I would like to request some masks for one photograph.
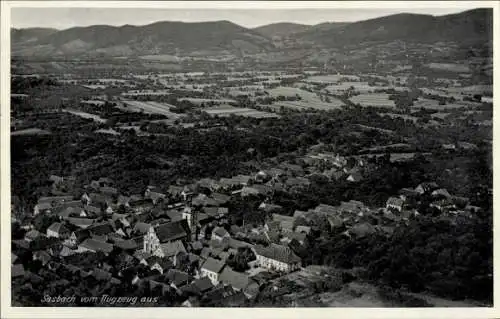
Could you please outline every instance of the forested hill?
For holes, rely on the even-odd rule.
[[[422,43],[451,42],[462,44],[483,44],[492,41],[493,9],[476,9],[452,15],[436,16],[404,13],[351,23],[324,23],[313,26],[288,23],[281,23],[264,26],[254,29],[249,29],[227,21],[191,23],[164,21],[142,26],[125,25],[120,27],[105,25],[97,25],[86,27],[77,27],[59,31],[51,29],[36,29],[12,30],[12,56],[133,56],[166,54],[183,56],[188,55],[206,56],[210,55],[231,56],[251,55],[279,50],[286,50],[286,46],[278,48],[272,40],[273,36],[293,39],[294,46],[336,48],[340,48],[347,45],[354,46],[369,42],[387,42],[398,41]]]

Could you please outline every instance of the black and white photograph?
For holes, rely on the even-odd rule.
[[[1,301],[13,308],[161,308],[493,308],[493,135],[494,21],[499,3],[449,1],[456,5],[428,6],[411,1],[391,7],[391,2],[319,6],[282,1],[254,7],[227,4],[221,7],[169,6],[169,1],[157,1],[154,5],[118,6],[69,5],[63,0],[52,6],[16,6],[16,1],[10,1],[7,44],[9,60],[3,85],[2,119],[8,145],[2,141],[2,177],[10,187],[2,189],[2,214],[2,272],[11,272],[7,280],[9,296]]]

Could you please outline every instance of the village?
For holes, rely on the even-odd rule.
[[[50,176],[52,195],[39,198],[30,218],[17,221],[26,232],[23,239],[12,240],[12,276],[30,281],[44,281],[50,279],[50,288],[62,294],[69,276],[76,276],[87,282],[94,282],[102,291],[113,286],[147,287],[155,297],[172,296],[175,305],[188,307],[197,306],[243,306],[253,303],[270,278],[277,280],[288,273],[309,271],[297,253],[308,241],[318,235],[319,222],[327,221],[330,231],[340,230],[343,235],[354,240],[377,232],[389,236],[397,225],[419,218],[418,204],[425,198],[429,200],[429,206],[444,218],[460,223],[477,213],[481,208],[469,205],[468,198],[454,196],[434,182],[424,183],[403,189],[387,199],[385,207],[368,207],[360,201],[352,200],[337,206],[322,204],[307,211],[297,211],[291,216],[281,214],[283,208],[271,201],[273,191],[299,192],[309,185],[307,170],[297,165],[284,163],[280,166],[261,170],[252,175],[239,175],[218,180],[204,179],[189,185],[148,186],[143,193],[124,195],[109,178],[101,177],[87,185],[83,194],[71,193],[75,178],[71,176]],[[263,224],[231,224],[231,215],[236,213],[228,209],[228,203],[235,199],[253,197],[263,199],[258,208],[267,217]],[[334,154],[315,155],[312,166],[331,162],[337,177],[355,183],[362,179],[360,160],[353,169],[346,170],[347,159]],[[40,270],[36,273],[27,270],[26,263],[39,263]],[[17,257],[30,252],[32,261]],[[107,262],[111,255],[117,261],[114,265]],[[90,259],[94,262],[81,264],[82,258]]]

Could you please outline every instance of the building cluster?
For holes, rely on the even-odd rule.
[[[399,223],[406,223],[419,214],[418,208],[425,199],[430,207],[448,216],[469,217],[480,208],[469,205],[468,199],[454,196],[434,183],[423,183],[414,188],[403,188],[399,194],[388,199],[385,208],[369,208],[359,201],[353,200],[334,206],[323,204],[307,211],[296,211],[292,216],[284,215],[282,207],[272,202],[272,193],[278,190],[294,192],[309,186],[308,174],[301,165],[285,163],[277,167],[260,170],[252,175],[239,175],[218,180],[202,179],[193,184],[163,188],[148,186],[142,194],[123,195],[115,186],[113,180],[104,177],[90,182],[82,194],[72,193],[75,178],[50,176],[52,196],[40,197],[34,208],[32,217],[19,222],[26,233],[23,239],[13,241],[13,248],[32,251],[34,260],[39,260],[44,267],[56,274],[62,269],[84,277],[90,275],[113,284],[148,285],[163,292],[175,293],[185,306],[242,305],[257,294],[263,283],[257,279],[264,273],[287,273],[301,269],[302,264],[299,251],[306,247],[309,236],[314,236],[318,228],[341,232],[350,238],[358,238],[377,232],[390,236]],[[229,222],[231,200],[260,194],[264,199],[258,208],[270,217],[263,225],[234,225]],[[330,169],[348,174],[346,159],[332,154],[317,154],[309,157],[309,167],[319,167],[329,162]],[[84,269],[72,262],[77,255],[91,252],[104,256],[117,255],[118,263],[111,265],[101,262],[92,269]],[[27,275],[17,256],[12,254],[12,277]],[[37,219],[50,221],[49,225],[33,222]],[[356,162],[354,169],[363,168],[363,162]]]

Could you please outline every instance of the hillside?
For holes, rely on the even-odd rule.
[[[253,29],[255,31],[269,38],[278,37],[284,37],[289,36],[296,33],[303,32],[307,31],[311,26],[310,25],[282,22],[283,23],[278,23],[261,26]]]
[[[363,42],[389,42],[397,40],[409,42],[430,43],[444,41],[481,43],[492,39],[492,29],[493,13],[491,9],[477,9],[451,15],[437,16],[404,13],[347,24],[340,26],[335,24],[331,25],[326,24],[320,28],[311,28],[297,35],[301,40],[327,47],[350,45]]]
[[[38,29],[12,30],[12,56],[48,57],[53,56],[108,56],[177,55],[215,56],[228,55],[234,56],[281,52],[285,54],[291,50],[296,50],[324,48],[328,49],[341,48],[348,45],[354,47],[372,42],[385,43],[400,41],[417,44],[443,42],[454,42],[464,46],[482,45],[492,41],[493,10],[489,9],[477,9],[451,15],[437,16],[404,13],[351,23],[323,23],[312,26],[290,23],[279,23],[262,26],[254,29],[248,29],[228,21],[220,21],[195,23],[173,22],[159,22],[144,26],[135,26],[127,25],[119,27],[100,25],[85,27],[78,27],[60,31],[49,29]]]
[[[242,27],[228,21],[216,21],[214,22],[193,23],[173,22],[159,22],[144,26],[135,26],[127,25],[119,27],[100,25],[85,27],[77,27],[49,34],[39,39],[28,48],[19,43],[13,42],[13,55],[97,55],[117,56],[122,55],[131,56],[151,54],[190,54],[198,52],[235,53],[244,52],[255,53],[271,48],[272,44],[269,40],[256,32]]]
[[[14,43],[18,43],[28,41],[35,41],[42,38],[52,34],[58,31],[57,29],[45,28],[31,28],[21,29],[11,28],[11,41]]]

